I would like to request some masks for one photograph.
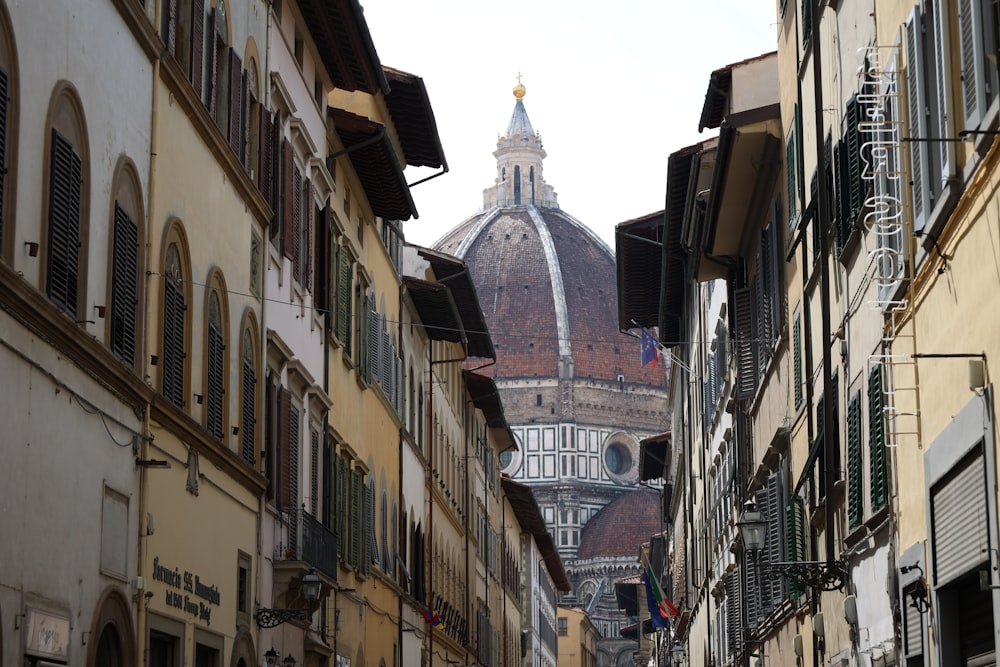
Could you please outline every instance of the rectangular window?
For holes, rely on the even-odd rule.
[[[336,336],[344,349],[344,353],[347,358],[351,358],[351,336],[352,328],[351,324],[353,285],[353,266],[349,251],[346,247],[341,245],[337,249],[337,272]]]
[[[82,178],[82,159],[68,139],[53,128],[51,151],[47,272],[47,291],[49,298],[65,312],[76,320],[78,305],[78,271],[80,255],[81,194]]]
[[[798,135],[797,131],[798,123],[798,108],[796,103],[793,110],[793,116],[790,128],[786,136],[786,156],[785,160],[786,174],[786,190],[789,231],[794,230],[797,224],[799,211],[798,202],[799,165],[798,160]]]
[[[801,407],[804,401],[803,380],[802,338],[801,316],[800,313],[796,313],[793,325],[793,369],[794,391],[794,405],[797,411]]]
[[[236,602],[237,614],[242,618],[243,622],[247,622],[250,611],[251,591],[251,557],[247,554],[240,552],[238,556],[237,579],[237,595]]]

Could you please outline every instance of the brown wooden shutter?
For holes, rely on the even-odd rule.
[[[6,151],[6,142],[8,106],[8,72],[0,67],[0,248],[3,248],[4,206],[5,176],[7,172]]]
[[[237,157],[241,157],[243,140],[242,127],[242,108],[241,104],[242,98],[242,62],[234,49],[230,48],[228,52],[229,58],[229,85],[228,89],[229,97],[229,128],[228,137],[231,148]]]
[[[185,407],[184,392],[184,356],[185,312],[184,295],[181,286],[171,278],[166,277],[164,290],[163,337],[162,363],[163,367],[163,395],[178,408]]]
[[[112,352],[129,365],[133,366],[135,359],[135,351],[137,308],[138,226],[116,201],[113,240],[111,282],[110,337],[109,343]]]
[[[224,344],[221,328],[214,322],[209,322],[208,364],[208,385],[206,390],[207,414],[206,419],[207,431],[220,440],[223,436],[223,408],[224,386]]]
[[[249,169],[252,166],[249,164],[250,156],[249,150],[251,129],[250,127],[251,105],[253,102],[250,96],[248,84],[248,72],[242,69],[240,83],[240,105],[239,124],[241,136],[239,158],[244,167]]]
[[[312,214],[315,208],[312,204],[313,199],[311,182],[307,179],[304,184],[303,211],[302,210],[303,222],[304,259],[303,284],[304,288],[309,292],[313,292],[313,248],[314,242],[313,229],[313,225],[316,224]]]
[[[220,83],[218,80],[218,68],[216,42],[217,40],[217,23],[218,19],[217,12],[214,8],[209,17],[209,26],[206,57],[208,65],[207,69],[208,73],[207,85],[204,92],[204,101],[211,117],[215,120],[216,112],[216,101],[217,97],[216,93],[217,87]]]
[[[277,468],[276,452],[279,440],[280,423],[278,403],[279,397],[279,385],[273,372],[268,372],[266,385],[265,408],[265,424],[263,460],[264,466],[264,474],[268,481],[268,486],[266,492],[267,499],[272,501],[276,498],[275,479],[275,472]]]
[[[280,395],[278,405],[279,414],[278,419],[279,430],[278,435],[277,450],[275,459],[277,468],[277,486],[276,495],[277,503],[280,509],[291,509],[290,493],[291,481],[291,471],[289,463],[289,453],[291,422],[291,394],[287,389],[279,387]]]
[[[281,205],[282,213],[281,220],[283,239],[283,251],[285,256],[293,262],[293,270],[295,259],[295,240],[294,207],[295,192],[293,188],[293,173],[294,165],[292,148],[288,141],[282,140],[282,153],[281,194],[282,200]]]
[[[313,295],[314,299],[314,307],[320,310],[325,315],[329,313],[330,308],[329,295],[330,275],[329,206],[316,210],[315,233],[316,265],[315,283]]]
[[[205,35],[204,33],[206,19],[205,15],[204,0],[192,0],[192,29],[190,51],[190,80],[196,93],[200,98],[203,93]],[[209,44],[214,43],[214,29],[210,35]],[[213,8],[212,13],[214,19],[215,12]]]
[[[49,194],[49,222],[47,280],[47,290],[49,298],[68,314],[75,318],[77,313],[80,217],[82,173],[82,161],[71,143],[53,128],[52,137]]]
[[[260,143],[258,173],[258,189],[270,207],[274,212],[272,173],[272,118],[270,110],[261,104],[260,119]],[[272,234],[276,226],[271,225]]]
[[[242,456],[245,461],[252,466],[255,462],[256,449],[255,444],[256,424],[255,399],[256,377],[254,368],[253,351],[247,348],[244,353],[242,368],[242,390],[241,423],[240,431],[242,448]]]

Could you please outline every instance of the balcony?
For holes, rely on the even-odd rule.
[[[284,513],[287,527],[287,544],[276,546],[274,563],[275,579],[284,578],[278,573],[286,574],[288,579],[300,577],[311,568],[328,582],[335,583],[337,579],[338,551],[338,543],[336,535],[309,513],[301,509],[295,509]]]

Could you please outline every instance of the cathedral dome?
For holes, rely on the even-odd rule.
[[[614,500],[593,516],[582,531],[577,557],[581,560],[605,557],[638,557],[638,546],[649,540],[650,536],[663,532],[659,493],[649,489],[637,489]]]
[[[666,387],[666,376],[662,368],[640,367],[639,341],[624,335],[618,329],[615,256],[607,244],[581,222],[559,208],[553,188],[543,178],[544,149],[526,114],[523,87],[515,89],[516,104],[506,133],[497,142],[497,175],[493,186],[484,190],[484,209],[448,232],[435,245],[435,249],[463,258],[469,268],[497,351],[497,365],[481,370],[497,379],[571,378]]]

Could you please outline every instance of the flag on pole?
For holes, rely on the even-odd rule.
[[[661,617],[665,619],[671,618],[679,616],[679,610],[665,595],[660,586],[658,575],[654,572],[645,549],[641,550],[642,559],[646,569],[647,582],[651,590],[652,596]]]
[[[643,571],[642,576],[646,595],[648,611],[650,615],[651,624],[653,628],[664,628],[668,627],[666,618],[662,615],[660,607],[656,603],[652,589],[649,576],[648,571]]]
[[[641,332],[640,336],[641,346],[641,366],[644,367],[650,364],[656,366],[659,358],[659,351],[656,339],[651,333],[644,328],[640,328]]]

